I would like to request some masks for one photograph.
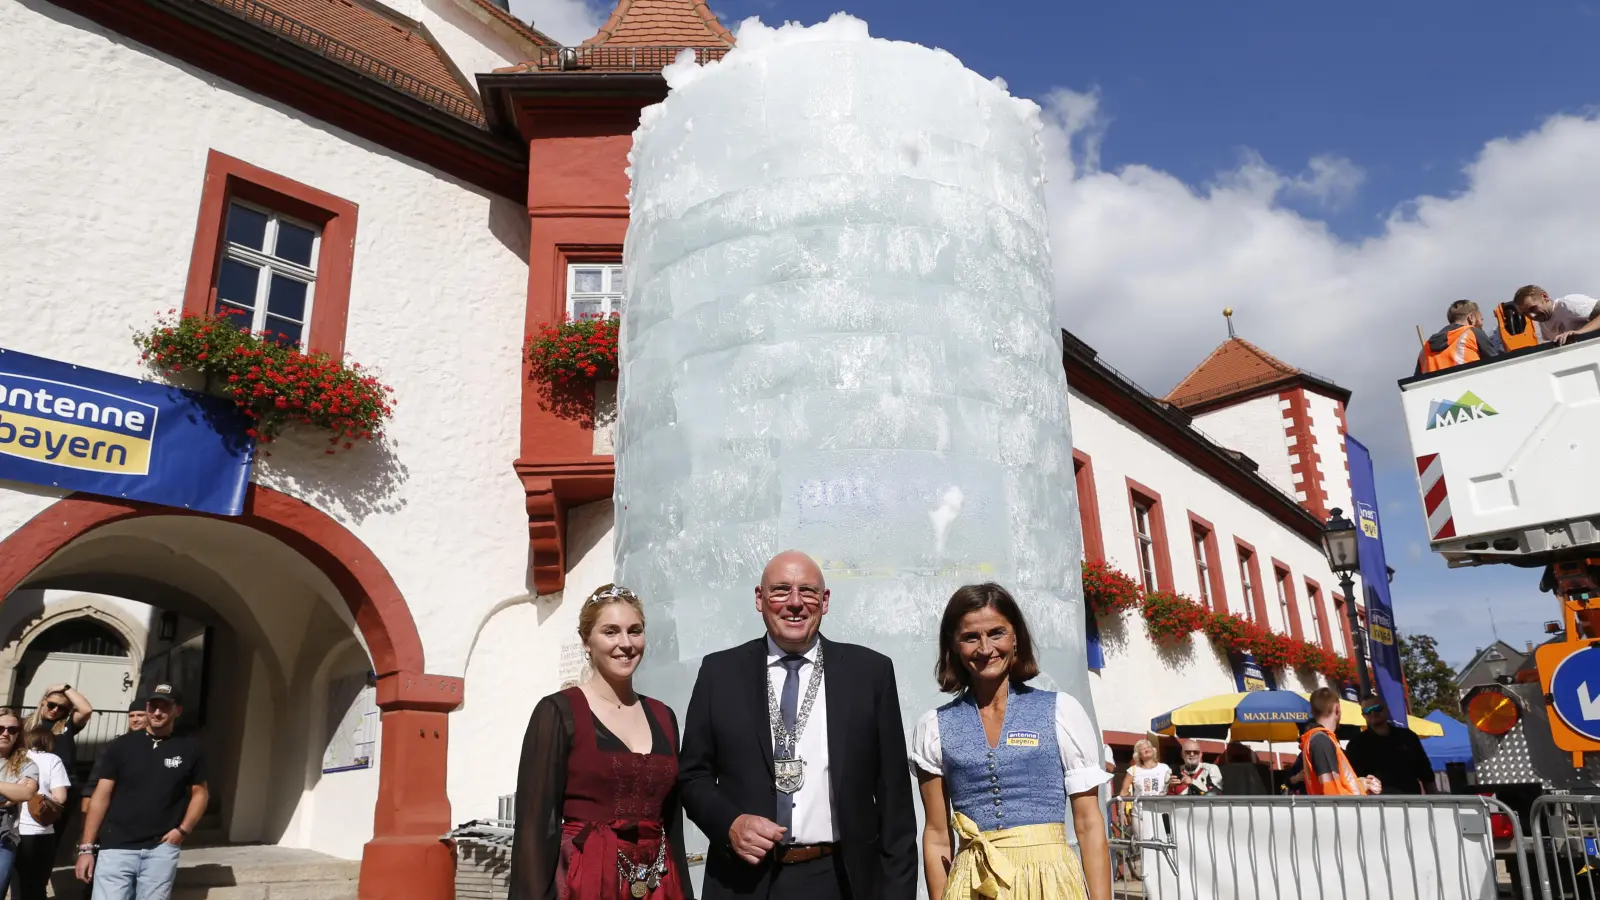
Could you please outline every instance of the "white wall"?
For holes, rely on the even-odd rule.
[[[1282,410],[1276,393],[1194,416],[1194,426],[1225,447],[1244,453],[1257,463],[1259,474],[1292,498],[1298,489],[1291,471],[1290,454],[1296,450],[1286,444]]]
[[[257,467],[257,480],[305,499],[337,518],[377,553],[406,598],[421,633],[430,673],[460,676],[478,623],[497,603],[526,592],[527,512],[510,464],[517,457],[528,225],[520,203],[497,197],[120,38],[111,38],[98,26],[43,2],[0,4],[0,30],[9,38],[0,73],[9,88],[0,99],[0,208],[8,212],[0,224],[0,312],[7,347],[118,373],[149,378],[128,338],[181,302],[208,153],[212,148],[349,200],[360,206],[346,350],[395,388],[397,410],[387,445],[324,457],[318,439],[284,441]],[[0,534],[7,533],[50,501],[34,492],[0,494]]]
[[[520,39],[514,40],[509,35],[510,27],[492,18],[488,12],[474,7],[472,0],[405,0],[409,4],[415,4],[416,12],[407,14],[419,20],[476,91],[474,75],[523,62],[533,49]]]
[[[608,500],[580,507],[568,513],[569,557],[565,591],[505,604],[489,616],[481,628],[467,668],[467,698],[464,707],[451,716],[452,739],[449,746],[449,794],[455,818],[460,821],[494,816],[497,797],[513,792],[522,743],[532,710],[541,698],[588,674],[582,665],[577,630],[578,612],[590,592],[613,578],[613,504]]]
[[[1330,508],[1338,508],[1344,511],[1347,517],[1354,521],[1353,505],[1346,466],[1346,457],[1343,438],[1339,432],[1338,410],[1341,405],[1338,401],[1306,389],[1311,430],[1321,461],[1321,483]]]
[[[1269,620],[1274,630],[1288,633],[1274,593],[1272,558],[1289,565],[1304,639],[1318,640],[1304,587],[1306,576],[1316,580],[1323,588],[1325,609],[1331,614],[1330,585],[1335,584],[1318,545],[1304,538],[1074,390],[1070,396],[1074,446],[1092,458],[1102,535],[1108,562],[1131,575],[1138,569],[1126,478],[1131,478],[1160,494],[1176,591],[1198,598],[1199,591],[1189,516],[1190,511],[1214,525],[1226,597],[1231,611],[1242,610],[1242,590],[1234,538],[1253,544],[1258,555]],[[1142,619],[1134,612],[1102,631],[1107,663],[1093,687],[1101,729],[1144,732],[1153,717],[1183,703],[1235,690],[1232,672],[1204,638],[1197,636],[1175,650],[1159,651],[1146,636]],[[1271,421],[1267,433],[1282,436],[1281,415]],[[1275,411],[1276,396],[1267,399]]]

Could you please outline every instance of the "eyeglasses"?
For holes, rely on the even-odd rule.
[[[0,734],[9,735],[15,735],[19,734],[21,730],[20,726],[0,726]]]
[[[1202,755],[1202,751],[1195,750],[1193,751],[1183,751],[1183,756],[1188,757],[1193,756],[1197,757]]]
[[[52,701],[46,701],[45,706],[51,711],[72,708],[70,703],[65,704]]]
[[[792,595],[797,594],[804,604],[810,606],[820,605],[824,590],[814,585],[802,585],[797,588],[786,583],[763,587],[764,595],[768,602],[774,604],[786,603]]]

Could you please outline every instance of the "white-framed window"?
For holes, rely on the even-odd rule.
[[[267,208],[231,200],[224,227],[225,248],[217,276],[215,313],[254,332],[265,331],[282,342],[301,347],[307,346],[316,277],[316,264],[322,231],[315,226],[286,216]]]
[[[1290,599],[1290,590],[1288,584],[1289,575],[1287,571],[1275,568],[1274,573],[1276,585],[1277,598],[1279,603],[1283,633],[1287,634],[1291,632]]]
[[[1307,596],[1311,609],[1315,639],[1320,644],[1323,633],[1323,620],[1322,599],[1319,590],[1309,580],[1306,584]]]
[[[1244,605],[1244,617],[1254,622],[1255,616],[1255,593],[1256,589],[1251,576],[1251,566],[1252,554],[1248,551],[1240,549],[1238,558]]]
[[[1203,528],[1197,525],[1192,527],[1192,532],[1200,598],[1202,602],[1208,609],[1212,607],[1211,589],[1209,581],[1209,562],[1207,554],[1206,543],[1209,533]]]
[[[624,303],[624,286],[623,267],[618,264],[573,263],[568,265],[567,278],[567,315],[572,320],[590,317],[603,317],[621,313]]]
[[[1157,590],[1153,533],[1151,525],[1152,508],[1150,504],[1136,500],[1133,506],[1136,534],[1137,550],[1143,587],[1147,591],[1152,592]]]

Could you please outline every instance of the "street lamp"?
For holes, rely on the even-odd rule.
[[[1366,643],[1363,638],[1358,615],[1352,575],[1359,567],[1359,554],[1357,526],[1343,517],[1341,509],[1333,508],[1325,525],[1322,536],[1323,549],[1331,569],[1338,577],[1347,601],[1346,611],[1349,622],[1353,655],[1357,671],[1360,696],[1364,697],[1371,692],[1371,681],[1368,668]]]

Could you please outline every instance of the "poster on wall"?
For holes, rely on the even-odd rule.
[[[216,397],[0,348],[0,478],[229,516],[241,514],[253,460],[255,443],[245,434],[249,425],[233,403]]]
[[[375,700],[375,673],[369,672],[330,680],[328,692],[329,741],[323,759],[322,772],[326,774],[371,768],[373,762],[379,725],[379,714]]]
[[[1241,693],[1276,689],[1275,679],[1272,672],[1263,669],[1250,652],[1234,656],[1234,671],[1237,690]]]

